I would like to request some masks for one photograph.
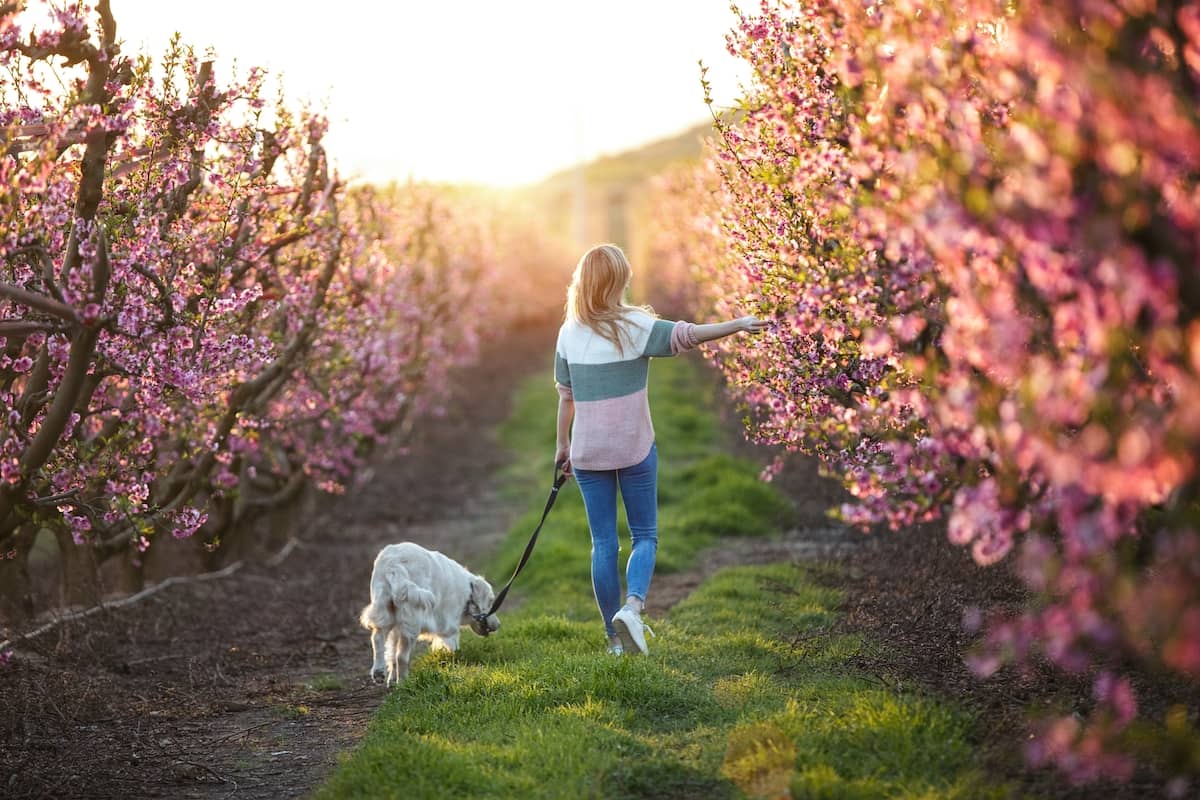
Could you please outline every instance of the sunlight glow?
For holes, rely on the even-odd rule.
[[[112,6],[126,50],[161,54],[174,30],[199,51],[213,48],[218,77],[233,67],[262,66],[281,76],[288,98],[326,109],[331,121],[330,148],[343,174],[378,181],[414,179],[506,185],[529,183],[585,159],[616,152],[677,132],[708,118],[699,81],[698,59],[705,60],[719,106],[732,105],[748,73],[724,49],[724,34],[736,21],[725,0],[614,0],[604,3],[569,0],[533,0],[381,3],[373,0],[342,0],[336,3],[218,0],[201,3],[165,3],[160,0],[113,0]]]

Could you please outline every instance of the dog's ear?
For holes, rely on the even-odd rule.
[[[485,612],[490,608],[494,598],[494,593],[489,583],[483,578],[477,575],[472,577],[470,584],[471,586],[471,597],[474,602],[481,612]]]

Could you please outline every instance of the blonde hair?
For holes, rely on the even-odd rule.
[[[623,298],[632,278],[632,268],[622,249],[614,244],[601,244],[590,249],[580,259],[575,269],[567,293],[566,312],[567,318],[579,321],[616,346],[619,352],[624,353],[623,337],[628,340],[630,335],[621,324],[629,311],[640,310],[653,314],[649,307],[628,305]]]

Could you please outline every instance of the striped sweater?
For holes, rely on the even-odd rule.
[[[560,328],[556,346],[555,369],[556,386],[562,397],[574,400],[575,412],[571,443],[571,462],[574,467],[589,470],[612,470],[634,465],[644,460],[654,442],[654,432],[649,409],[647,383],[649,359],[653,357],[669,357],[698,346],[694,323],[660,320],[643,311],[633,310],[626,316],[623,327],[629,335],[623,338],[624,351],[581,322],[569,319]]]

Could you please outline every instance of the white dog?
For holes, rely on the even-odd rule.
[[[412,650],[418,638],[430,641],[432,649],[458,650],[460,626],[469,625],[477,635],[486,636],[498,629],[500,623],[495,615],[488,616],[485,621],[476,618],[490,609],[494,599],[493,589],[485,579],[470,572],[459,563],[437,551],[431,551],[414,543],[407,542],[385,546],[376,557],[370,584],[371,602],[360,614],[360,624],[372,633],[373,664],[369,675],[375,683],[384,678],[386,665],[386,681],[388,686],[407,677]]]

